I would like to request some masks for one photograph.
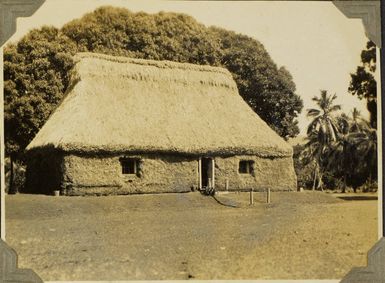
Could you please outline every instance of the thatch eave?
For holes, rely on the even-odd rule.
[[[235,156],[239,155],[248,156],[246,155],[268,158],[276,158],[291,157],[293,153],[291,150],[286,151],[278,150],[275,148],[267,148],[263,149],[259,148],[242,148],[236,147],[196,149],[165,148],[153,147],[146,147],[146,148],[138,146],[132,147],[128,147],[124,145],[104,146],[93,146],[77,144],[62,144],[58,145],[48,144],[46,145],[32,148],[27,151],[29,154],[37,152],[52,151],[60,152],[66,155],[75,154],[75,155],[96,156],[133,155],[177,155],[199,157],[216,157]]]

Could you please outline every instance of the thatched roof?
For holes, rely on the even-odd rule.
[[[28,150],[47,147],[61,149],[65,151],[90,152],[163,152],[187,154],[255,154],[261,156],[291,156],[292,147],[282,139],[262,120],[252,110],[239,95],[236,85],[231,75],[226,69],[214,67],[164,61],[145,60],[86,53],[80,53],[75,56],[76,64],[73,70],[71,86],[65,98],[26,149]]]

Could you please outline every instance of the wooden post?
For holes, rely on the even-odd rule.
[[[225,188],[225,190],[228,191],[229,189],[229,181],[226,177]]]
[[[254,204],[253,203],[253,189],[250,189],[250,205]]]
[[[267,203],[270,203],[270,188],[268,188],[267,191]]]
[[[210,187],[214,188],[215,186],[215,161],[213,157],[211,160],[211,173],[212,181],[211,185],[213,185]]]
[[[298,189],[299,192],[303,192],[303,187],[299,187],[299,191]]]

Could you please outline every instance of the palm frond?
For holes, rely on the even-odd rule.
[[[320,115],[321,111],[317,109],[308,109],[307,112],[307,116],[310,117],[315,117],[319,115]]]
[[[341,110],[341,105],[333,105],[328,109],[330,109],[329,112],[333,112]]]
[[[319,128],[321,117],[317,117],[309,123],[307,130],[307,136],[311,136],[313,132],[317,131],[318,126]]]

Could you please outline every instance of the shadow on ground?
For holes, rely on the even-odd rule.
[[[378,200],[378,197],[376,196],[339,196],[341,197],[337,197],[343,200],[349,201],[366,200]]]

